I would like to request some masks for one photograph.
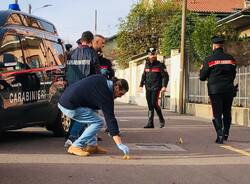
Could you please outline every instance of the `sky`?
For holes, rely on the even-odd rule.
[[[94,34],[95,16],[95,10],[97,10],[97,34],[101,34],[106,37],[110,37],[117,33],[120,18],[125,18],[128,14],[131,9],[133,4],[137,3],[140,0],[74,0],[18,0],[18,3],[22,11],[28,12],[28,5],[31,4],[32,8],[32,14],[50,21],[55,25],[58,31],[60,37],[67,43],[74,43],[81,35],[83,31],[91,30]],[[13,0],[0,0],[0,10],[4,10],[8,9],[8,4],[16,2]],[[41,7],[48,4],[53,5],[42,9]]]

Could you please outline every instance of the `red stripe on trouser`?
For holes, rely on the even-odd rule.
[[[161,90],[160,88],[157,92],[155,104],[155,106],[159,108],[160,107],[158,102]]]

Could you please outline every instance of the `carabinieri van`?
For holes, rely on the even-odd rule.
[[[33,126],[45,126],[48,130],[52,130],[56,136],[64,136],[66,128],[63,123],[61,114],[57,107],[57,102],[59,97],[65,86],[64,72],[65,54],[62,42],[57,33],[55,26],[51,23],[45,20],[23,12],[10,10],[0,11],[0,132],[8,130],[16,129]]]

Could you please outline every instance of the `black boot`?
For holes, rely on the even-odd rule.
[[[153,111],[148,111],[148,122],[146,126],[143,127],[145,128],[154,128],[154,122],[153,124],[154,118],[154,111],[152,110]]]
[[[222,125],[222,121],[221,121],[217,119],[213,119],[212,121],[216,131],[217,135],[217,137],[215,141],[217,144],[223,144],[223,136]]]
[[[221,136],[217,136],[216,141],[214,141],[218,144],[223,144],[223,138],[225,137]]]
[[[223,138],[226,142],[228,140],[229,132],[228,128],[227,130],[226,127],[224,127],[223,134]]]
[[[228,136],[230,135],[224,134],[223,136],[223,140],[226,141],[228,140]]]
[[[160,126],[160,128],[163,128],[165,126],[165,122],[161,109],[159,108],[160,109],[156,109],[156,112],[159,118]]]
[[[226,142],[228,140],[229,132],[231,124],[231,122],[229,123],[225,123],[224,121],[224,127],[223,134],[223,138]]]

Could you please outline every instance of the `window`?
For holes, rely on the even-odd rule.
[[[22,43],[24,51],[25,56],[26,58],[26,62],[29,68],[37,68],[46,67],[47,65],[46,55],[44,45],[42,40],[38,38],[26,36],[23,40],[22,38]]]
[[[47,22],[40,20],[39,21],[40,25],[42,28],[43,29],[49,32],[56,33],[57,33],[55,27],[51,24]]]
[[[31,17],[27,17],[28,22],[28,26],[39,29],[47,31],[53,33],[57,33],[55,28],[54,25],[45,21],[41,20]]]
[[[47,31],[53,33],[57,33],[57,32],[53,24],[47,22],[42,20],[37,19],[33,17],[27,16],[25,16],[21,14],[17,14],[15,13],[16,14],[11,14],[7,21],[6,25],[20,25],[29,26],[38,29]]]
[[[2,44],[0,48],[0,73],[8,71],[19,70],[23,68],[25,68],[24,59],[23,61],[23,56],[21,48],[20,40],[18,36],[10,35],[6,35],[3,40]]]
[[[11,15],[10,16],[8,20],[7,19],[7,24],[9,24],[22,25],[27,26],[28,25],[26,19],[23,15],[19,14],[13,14]]]
[[[46,39],[47,52],[48,53],[47,56],[48,63],[51,65],[60,65],[64,64],[65,57],[64,56],[63,48],[61,44],[47,40]]]
[[[28,26],[39,29],[41,29],[41,25],[40,27],[38,20],[32,17],[27,17]]]

